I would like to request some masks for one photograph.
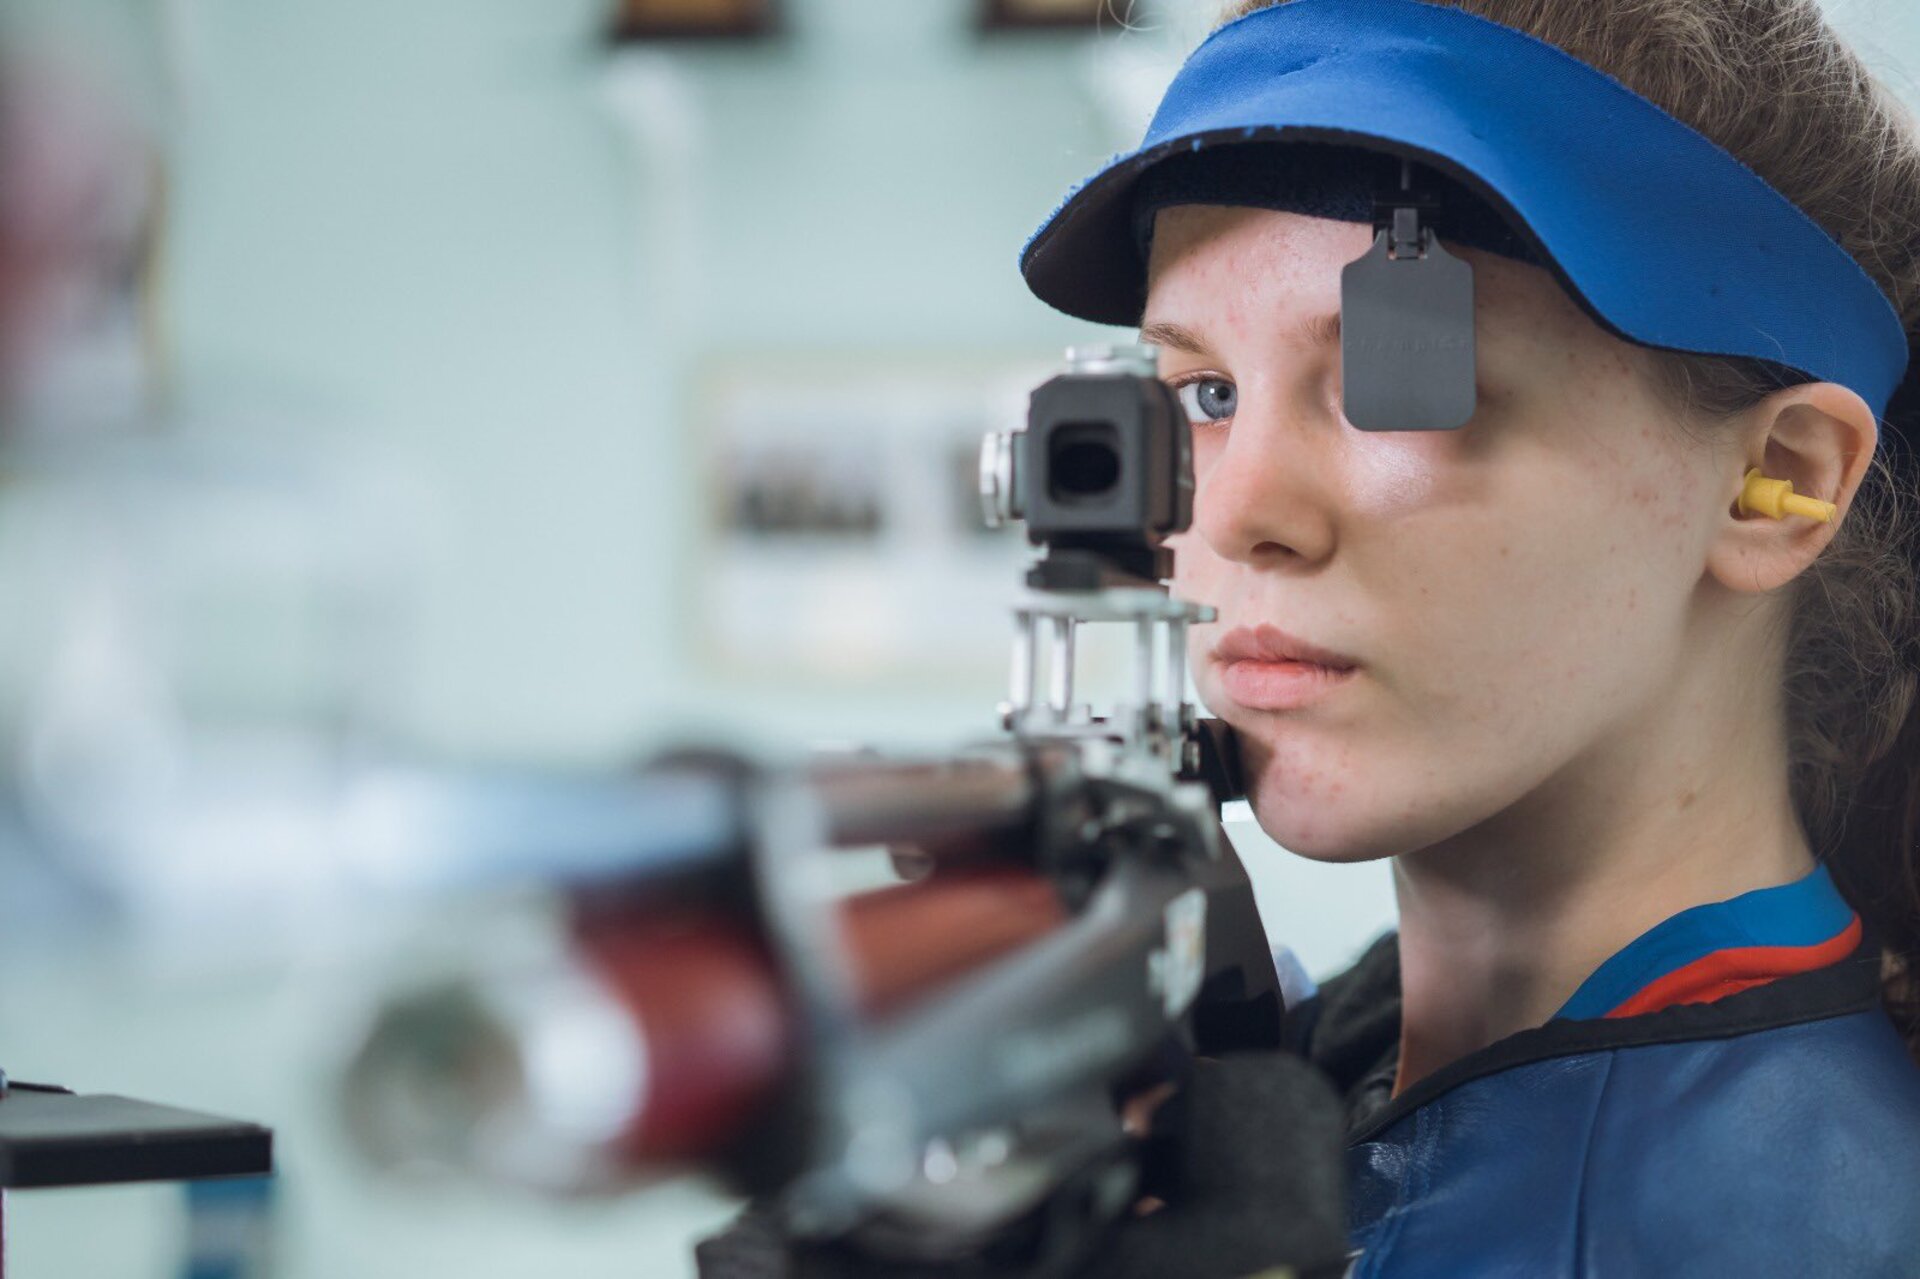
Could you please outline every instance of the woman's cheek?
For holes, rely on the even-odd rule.
[[[1402,854],[1440,837],[1434,826],[1447,800],[1436,788],[1437,767],[1412,741],[1394,741],[1379,725],[1358,726],[1336,738],[1314,731],[1255,733],[1243,738],[1252,807],[1263,829],[1283,848],[1310,859],[1333,862],[1355,862]]]
[[[1458,441],[1450,432],[1392,432],[1366,433],[1349,430],[1347,455],[1343,469],[1347,477],[1346,514],[1351,518],[1370,521],[1395,519],[1433,508],[1448,453],[1457,449]]]
[[[1263,829],[1284,848],[1315,860],[1350,862],[1396,856],[1438,843],[1507,807],[1547,775],[1553,750],[1525,733],[1512,737],[1497,726],[1512,721],[1510,704],[1481,704],[1481,713],[1469,722],[1423,713],[1417,705],[1398,703],[1338,724],[1267,722],[1246,725],[1241,734],[1251,803]],[[1459,700],[1457,690],[1434,690],[1445,703]]]
[[[1553,645],[1555,603],[1524,592],[1489,591],[1486,563],[1472,554],[1423,556],[1418,547],[1406,546],[1400,572],[1380,573],[1371,599],[1392,602],[1377,612],[1369,663],[1342,694],[1296,716],[1227,711],[1241,732],[1253,805],[1264,829],[1285,848],[1317,860],[1354,861],[1397,855],[1443,840],[1508,805],[1544,777],[1550,760],[1565,752],[1551,722],[1565,690],[1543,686]]]

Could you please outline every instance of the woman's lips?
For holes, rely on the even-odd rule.
[[[1337,651],[1319,646],[1269,623],[1237,626],[1218,637],[1210,656],[1220,667],[1226,694],[1245,707],[1262,710],[1288,710],[1305,706],[1352,680],[1360,663]]]
[[[1228,696],[1241,705],[1255,710],[1289,710],[1304,707],[1351,681],[1359,673],[1357,668],[1336,668],[1298,661],[1273,661],[1254,659],[1239,659],[1222,662],[1220,680]]]

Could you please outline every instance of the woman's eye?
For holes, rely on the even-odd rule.
[[[1181,385],[1176,392],[1191,423],[1216,422],[1232,417],[1236,408],[1237,390],[1233,383],[1219,378],[1203,378]]]

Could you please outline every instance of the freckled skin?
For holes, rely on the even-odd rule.
[[[1590,746],[1656,705],[1685,647],[1688,609],[1721,508],[1714,495],[1727,463],[1671,427],[1634,349],[1595,326],[1541,269],[1461,248],[1476,270],[1481,407],[1468,426],[1453,432],[1360,432],[1340,417],[1340,352],[1292,336],[1306,318],[1340,309],[1340,270],[1369,247],[1369,228],[1274,211],[1184,207],[1161,213],[1155,233],[1145,321],[1180,324],[1206,339],[1208,355],[1167,351],[1162,376],[1214,373],[1235,383],[1239,406],[1229,424],[1195,426],[1197,492],[1195,529],[1176,540],[1178,595],[1218,606],[1222,621],[1194,634],[1194,676],[1205,703],[1242,734],[1256,813],[1269,833],[1292,852],[1325,860],[1367,860],[1429,847],[1513,805]],[[1266,620],[1361,662],[1361,675],[1321,703],[1285,713],[1250,709],[1228,699],[1208,651],[1222,629]]]

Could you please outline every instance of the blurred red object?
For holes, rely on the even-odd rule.
[[[693,1159],[719,1151],[766,1103],[796,1058],[794,1018],[771,957],[743,922],[689,911],[625,921],[598,915],[579,935],[583,957],[631,1017],[646,1058],[645,1084],[620,1147],[637,1162]],[[945,983],[1046,935],[1066,921],[1066,911],[1050,881],[1028,871],[997,867],[962,870],[849,898],[839,912],[855,1001],[863,1014],[882,1018],[934,993]]]

